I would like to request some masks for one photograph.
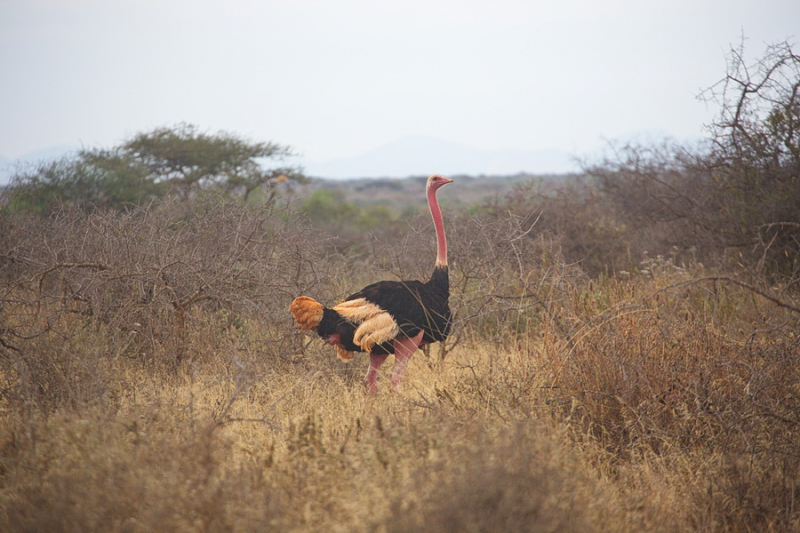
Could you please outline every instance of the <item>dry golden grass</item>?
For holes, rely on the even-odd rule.
[[[72,351],[39,370],[62,376],[58,393],[72,401],[54,400],[48,411],[6,401],[0,433],[0,521],[3,531],[542,531],[790,531],[798,526],[798,342],[790,328],[743,336],[735,332],[737,319],[721,316],[716,303],[691,291],[641,303],[660,281],[607,282],[588,291],[576,289],[567,297],[576,327],[566,341],[552,321],[507,343],[463,342],[442,360],[438,346],[414,357],[403,394],[390,392],[384,375],[377,397],[362,390],[363,355],[348,365],[336,361],[331,350],[313,343],[308,354],[271,352],[261,327],[248,322],[239,329],[221,330],[218,317],[198,311],[188,321],[186,342],[190,363],[176,370],[127,357],[103,357],[111,343],[105,330],[71,339]],[[91,356],[91,368],[81,368],[79,348]],[[91,384],[96,394],[77,393]]]
[[[459,511],[470,509],[481,516],[493,513],[487,524],[517,528],[532,520],[579,529],[591,518],[578,503],[581,491],[592,500],[600,490],[590,474],[580,470],[578,458],[541,423],[525,415],[519,420],[495,415],[490,397],[486,406],[469,398],[470,381],[484,377],[489,365],[487,353],[470,354],[466,349],[437,373],[419,356],[404,396],[383,390],[376,398],[363,393],[359,378],[338,371],[330,364],[284,364],[284,368],[251,370],[241,359],[233,364],[225,356],[177,375],[157,375],[127,366],[114,369],[121,395],[112,406],[99,404],[33,418],[6,417],[3,427],[3,491],[0,497],[4,531],[195,531],[248,531],[274,527],[279,530],[320,531],[418,530],[425,515],[431,530],[446,530],[479,518]],[[485,494],[480,481],[492,484]]]
[[[357,272],[332,271],[329,281],[290,226],[267,226],[269,238],[253,238],[263,223],[241,216],[236,260],[225,270],[214,263],[227,249],[205,256],[189,230],[156,247],[144,245],[116,263],[114,231],[79,232],[86,254],[59,232],[83,227],[52,224],[54,258],[35,262],[49,251],[22,237],[3,272],[0,343],[0,531],[334,531],[350,532],[451,531],[800,531],[800,316],[740,284],[728,283],[701,270],[656,269],[628,280],[589,280],[562,264],[556,247],[524,237],[500,239],[513,219],[453,235],[488,252],[471,254],[465,245],[452,271],[456,327],[450,340],[413,356],[403,393],[391,392],[386,364],[375,397],[363,391],[364,355],[342,364],[331,348],[301,335],[286,310],[301,286],[313,286],[328,301],[352,289]],[[148,212],[153,236],[169,231],[167,222]],[[90,266],[93,248],[105,250],[104,271]],[[165,276],[161,265],[179,265],[192,276]],[[99,220],[113,229],[118,220]]]

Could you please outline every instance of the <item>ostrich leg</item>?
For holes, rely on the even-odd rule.
[[[378,355],[380,354],[369,354],[370,359],[368,371],[365,378],[365,383],[370,393],[377,393],[377,375],[380,367],[388,357],[388,354]]]
[[[423,333],[421,330],[414,338],[399,338],[394,341],[395,355],[395,364],[393,373],[391,380],[395,390],[399,392],[402,388],[403,378],[408,362],[422,341]]]

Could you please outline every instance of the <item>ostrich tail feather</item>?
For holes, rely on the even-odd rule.
[[[294,319],[302,330],[309,330],[317,327],[323,318],[324,306],[312,298],[305,296],[301,296],[294,299],[289,308]]]

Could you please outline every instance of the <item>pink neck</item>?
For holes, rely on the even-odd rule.
[[[441,212],[436,195],[436,189],[432,188],[428,188],[427,193],[429,207],[435,228],[437,244],[437,256],[435,266],[447,266],[447,246],[443,221]]]

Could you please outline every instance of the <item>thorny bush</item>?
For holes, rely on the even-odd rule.
[[[227,200],[139,207],[124,213],[100,212],[86,214],[74,209],[63,210],[46,219],[17,215],[0,218],[5,247],[0,262],[0,311],[4,396],[21,400],[28,394],[47,404],[76,393],[76,383],[63,382],[77,368],[87,368],[84,338],[90,335],[102,340],[93,357],[111,359],[123,356],[138,359],[149,365],[178,367],[185,360],[202,360],[208,348],[191,342],[193,332],[204,327],[227,329],[245,328],[249,320],[259,320],[263,345],[273,353],[288,351],[296,339],[284,333],[291,328],[286,310],[287,299],[305,289],[326,283],[325,273],[315,268],[315,238],[301,225],[296,224],[287,206],[245,207]],[[210,326],[193,317],[201,311],[216,318]]]

